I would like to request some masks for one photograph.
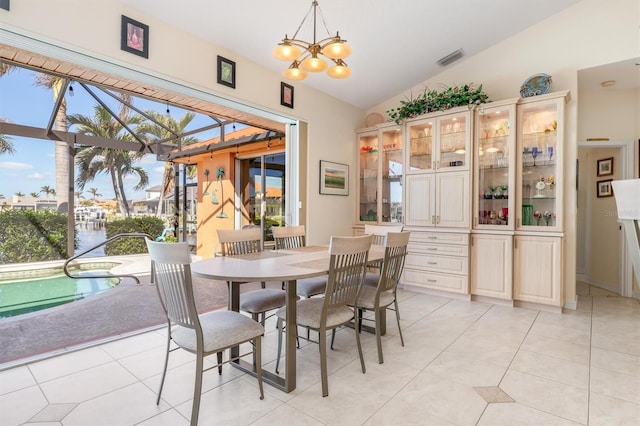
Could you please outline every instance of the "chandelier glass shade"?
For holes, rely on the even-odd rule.
[[[274,50],[273,55],[276,59],[292,63],[283,73],[286,78],[294,80],[304,80],[307,76],[307,72],[321,72],[326,70],[328,75],[333,78],[343,79],[351,76],[351,71],[343,60],[351,54],[351,47],[340,37],[337,31],[335,36],[331,36],[318,5],[318,1],[313,0],[311,7],[291,39],[286,35]],[[313,42],[305,41],[297,38],[300,30],[308,19],[312,15],[313,25]],[[328,37],[318,40],[317,33],[317,12],[319,12],[322,23]]]

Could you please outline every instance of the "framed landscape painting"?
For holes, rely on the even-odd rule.
[[[347,196],[349,192],[349,166],[345,164],[336,163],[320,160],[320,194],[335,195],[343,195]]]

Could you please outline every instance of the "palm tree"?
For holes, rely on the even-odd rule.
[[[156,123],[146,122],[138,127],[137,130],[141,135],[145,135],[149,141],[160,140],[166,139],[183,133],[186,128],[194,118],[195,114],[191,112],[185,113],[183,117],[177,121],[171,117],[155,111],[146,111],[146,112]],[[162,215],[162,208],[164,205],[165,194],[168,190],[173,177],[174,171],[171,162],[165,163],[160,193],[156,215],[159,217]],[[199,138],[188,137],[181,140],[181,144],[188,145],[198,142]],[[161,123],[164,127],[160,125],[157,123]],[[166,129],[171,129],[171,132]]]
[[[3,134],[0,134],[0,154],[6,153],[10,154],[14,154],[15,150],[11,137],[8,136]]]
[[[38,199],[40,194],[39,192],[31,192],[30,195],[32,197]]]
[[[60,141],[55,141],[56,190],[60,195],[57,200],[59,206],[68,206],[68,192],[66,189],[69,185],[69,147],[66,142]],[[38,86],[46,87],[48,89],[53,89],[53,95],[56,100],[63,85],[63,79],[52,75],[41,73],[36,76],[34,83]],[[54,129],[61,131],[67,131],[66,99],[64,97],[57,112],[55,120]],[[6,152],[10,153],[14,152],[13,146],[6,136],[0,134],[0,153]],[[10,72],[14,71],[16,67],[6,63],[0,63],[0,77]]]
[[[103,195],[97,191],[99,190],[96,188],[91,188],[87,191],[91,194],[92,194],[92,199],[95,204],[95,202],[97,197],[99,197]]]
[[[19,191],[17,192],[13,195],[20,197],[24,197],[25,195],[25,194]]]
[[[55,195],[55,189],[54,189],[47,185],[45,185],[41,187],[40,193],[45,194],[46,196],[47,202],[49,199],[49,195]]]
[[[96,147],[84,147],[76,154],[76,163],[79,169],[79,173],[76,179],[76,186],[82,190],[88,182],[92,181],[98,175],[102,173],[110,175],[119,211],[126,216],[129,216],[129,208],[124,185],[124,177],[128,175],[137,175],[139,179],[138,184],[133,188],[136,190],[144,188],[148,183],[148,173],[142,168],[134,165],[134,162],[142,157],[142,153]],[[135,138],[115,119],[111,115],[107,109],[100,105],[95,105],[93,118],[76,113],[68,117],[69,124],[78,125],[78,132],[87,135],[104,137],[115,140],[131,141]],[[122,106],[119,112],[119,118],[130,128],[140,124],[144,121],[143,117],[136,115],[128,115],[128,107]]]

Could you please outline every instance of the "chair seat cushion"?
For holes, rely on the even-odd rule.
[[[321,315],[324,302],[324,298],[310,298],[297,301],[296,310],[297,308],[297,316],[296,321],[298,325],[315,329],[319,329],[320,325]],[[352,308],[345,306],[334,307],[329,309],[327,317],[327,329],[331,329],[347,323],[354,318],[354,313]],[[282,319],[286,319],[286,308],[282,308],[277,311],[276,315]]]
[[[286,293],[282,290],[274,289],[265,289],[260,289],[240,294],[240,310],[253,314],[262,313],[271,310],[279,308],[285,305],[286,301]]]
[[[253,339],[264,334],[264,327],[252,319],[239,313],[231,311],[215,311],[199,316],[203,334],[204,350],[205,353],[219,352],[219,351]],[[192,352],[196,352],[196,335],[194,329],[181,326],[174,326],[172,329],[172,339],[179,346]]]
[[[371,272],[365,274],[363,285],[370,287],[377,287],[380,277],[381,276],[377,273],[369,273]]]
[[[358,295],[357,304],[359,308],[369,309],[371,310],[375,308],[375,299],[377,288],[369,286],[362,286]],[[390,291],[385,291],[380,294],[380,302],[379,306],[382,307],[388,306],[394,302],[394,296]]]
[[[320,294],[324,294],[326,287],[327,279],[327,275],[322,277],[315,277],[297,280],[297,295],[307,298]]]

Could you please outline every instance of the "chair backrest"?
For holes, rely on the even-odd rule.
[[[364,229],[364,235],[374,235],[373,245],[385,245],[386,237],[389,232],[401,232],[403,228],[403,224],[395,225],[377,225],[365,224]]]
[[[378,292],[381,292],[395,289],[399,282],[403,269],[407,252],[407,247],[409,240],[410,232],[391,232],[387,234],[385,248],[385,254],[380,273],[380,280],[378,284]]]
[[[300,247],[305,247],[305,225],[298,225],[300,226],[273,227],[271,228],[275,242],[275,249],[288,249]]]
[[[237,230],[226,230],[218,229],[217,232],[222,256],[231,256],[245,254],[256,253],[262,251],[261,242],[261,232],[260,227]]]
[[[330,259],[330,266],[325,295],[322,316],[324,320],[330,308],[343,305],[354,305],[365,274],[369,250],[374,236],[368,235],[355,237],[331,237],[329,249]]]
[[[195,305],[190,266],[191,260],[188,243],[169,243],[146,240],[148,249],[155,272],[155,278],[159,295],[168,320],[175,324],[194,329],[199,329],[200,325]]]

